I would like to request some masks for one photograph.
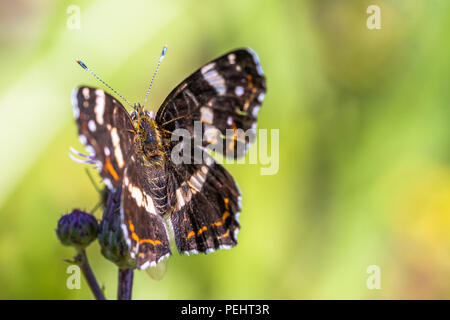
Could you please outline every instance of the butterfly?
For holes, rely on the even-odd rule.
[[[80,140],[89,153],[87,163],[96,164],[102,179],[110,191],[121,192],[120,214],[123,232],[130,250],[130,254],[139,269],[145,269],[156,264],[171,255],[169,232],[173,236],[178,251],[183,254],[209,253],[219,249],[229,249],[236,245],[240,225],[238,219],[241,208],[241,193],[232,176],[206,152],[205,161],[174,161],[172,155],[180,142],[173,139],[179,130],[192,135],[183,140],[182,146],[189,146],[188,150],[205,152],[208,147],[215,146],[215,151],[234,158],[242,157],[252,141],[251,134],[256,135],[256,118],[266,91],[265,79],[257,54],[251,49],[245,48],[232,51],[206,64],[183,81],[168,95],[154,116],[137,103],[129,113],[117,99],[103,90],[86,86],[77,87],[72,93],[72,103]],[[206,132],[199,140],[194,138],[196,125]],[[241,132],[251,132],[249,136]]]

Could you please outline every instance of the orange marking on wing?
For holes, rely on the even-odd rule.
[[[186,238],[186,240],[187,240],[192,237],[195,236],[195,232],[193,231],[191,231]]]
[[[225,223],[226,219],[230,216],[229,207],[229,198],[224,198],[225,210],[225,211],[222,216],[222,222]]]
[[[114,180],[118,181],[119,179],[119,177],[112,164],[109,156],[106,156],[105,163],[105,170],[110,173]]]
[[[153,245],[161,245],[162,243],[162,242],[158,240],[146,239],[143,239],[139,240],[139,242],[140,244],[145,243],[149,243]]]
[[[132,239],[136,241],[136,242],[140,242],[140,240],[136,233],[132,232]]]
[[[244,104],[244,108],[243,106],[244,111],[248,111],[247,110],[250,104],[250,101],[248,100],[246,100]]]
[[[232,136],[231,137],[232,140],[230,142],[228,146],[229,150],[233,150],[234,148],[235,142],[237,139],[237,128],[233,122],[233,131],[234,131]]]
[[[129,227],[131,232],[131,236],[133,240],[134,240],[140,244],[145,243],[149,243],[153,245],[162,245],[162,243],[160,240],[144,239],[140,239],[138,235],[134,232],[135,228],[131,220],[128,220],[129,224]]]
[[[225,211],[223,215],[222,216],[222,221],[224,224],[226,220],[230,215],[229,211]]]
[[[203,226],[202,228],[198,230],[197,235],[200,235],[201,234],[208,229],[206,226]]]
[[[222,218],[222,222],[218,221],[213,222],[212,221],[211,226],[218,226],[216,227],[222,226],[225,222],[226,219],[230,216],[229,207],[228,202],[229,204],[229,198],[224,198],[224,202],[226,210],[223,215]],[[197,236],[201,235],[204,231],[208,230],[208,226],[204,226],[197,231],[197,235]],[[196,235],[196,233],[193,231],[192,231],[187,235],[186,240],[187,240]],[[227,232],[221,237],[226,237],[228,234],[228,232]]]
[[[235,142],[236,140],[234,139],[232,140],[231,140],[228,146],[229,151],[230,150],[234,150]]]
[[[257,89],[253,84],[252,80],[252,76],[250,75],[247,76],[247,77],[249,84],[249,86],[252,90],[252,94],[254,94],[257,90]]]
[[[229,231],[227,231],[227,232],[217,238],[221,239],[229,236]]]
[[[245,101],[243,109],[245,110],[243,111],[247,111],[247,110],[249,106],[251,101],[254,99],[257,89],[253,84],[252,80],[252,76],[250,75],[248,75],[247,78],[249,87],[250,87],[252,92],[250,97],[249,99]]]

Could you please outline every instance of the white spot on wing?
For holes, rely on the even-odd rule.
[[[98,89],[94,92],[96,92],[96,103],[94,108],[94,112],[96,116],[96,120],[101,126],[104,122],[105,102],[105,94],[103,90],[99,89]]]
[[[209,168],[206,166],[202,166],[201,169],[202,174],[203,172],[205,179],[206,177],[207,172],[208,174]]]
[[[150,261],[147,261],[139,267],[140,270],[144,270],[150,266]]]
[[[78,107],[76,106],[74,106],[73,109],[73,114],[74,118],[78,119],[80,114],[80,111]]]
[[[131,249],[131,241],[128,237],[128,231],[126,225],[122,223],[121,226],[122,231],[125,239],[126,239],[127,246]]]
[[[228,55],[228,60],[230,64],[235,64],[236,56],[236,55],[232,53]]]
[[[73,114],[74,118],[78,119],[80,114],[80,110],[78,106],[78,98],[77,100],[78,89],[76,88],[72,90],[71,95],[71,101],[73,108]]]
[[[194,249],[192,250],[181,252],[184,254],[189,256],[191,254],[199,254],[199,251]]]
[[[237,228],[234,230],[234,239],[237,240],[238,235],[240,230],[241,229]],[[238,213],[237,216],[238,218]]]
[[[83,135],[79,135],[79,139],[82,144],[85,145],[87,144],[87,140],[85,136]]]
[[[235,89],[235,94],[238,96],[242,96],[244,93],[244,88],[241,86],[237,86]]]
[[[95,151],[93,147],[89,145],[86,145],[85,148],[91,156],[95,156]]]
[[[143,202],[143,195],[141,190],[137,187],[130,184],[129,185],[129,191],[131,195],[132,198],[135,199],[136,203],[139,207],[141,207]]]
[[[156,215],[156,211],[153,200],[151,197],[145,194],[146,198],[146,203],[145,207],[147,211],[151,213]]]
[[[114,189],[110,179],[106,178],[104,179],[103,180],[103,181],[108,188],[109,190],[113,190]]]
[[[256,65],[257,71],[259,75],[263,76],[263,71],[260,65],[260,61],[258,56],[254,50],[250,48],[247,48],[247,51],[252,55],[254,62]]]
[[[262,92],[262,93],[259,94],[258,99],[259,102],[262,103],[264,99],[265,95],[266,94]]]
[[[146,211],[152,214],[157,214],[153,199],[138,187],[131,184],[129,181],[128,177],[124,177],[124,183],[128,188],[128,190],[132,198],[135,199],[137,206],[141,207],[145,207]]]
[[[90,97],[90,93],[89,88],[85,88],[87,87],[83,88],[82,93],[85,99],[88,100]]]
[[[90,120],[88,123],[88,127],[91,132],[95,132],[96,130],[96,125],[94,120]]]
[[[214,162],[213,158],[209,156],[207,156],[205,160],[206,165],[211,166]]]
[[[215,67],[215,63],[210,63],[206,65],[201,69],[201,73],[204,74],[206,73]]]
[[[252,113],[253,117],[254,117],[256,118],[260,109],[260,105],[257,105],[253,108]]]
[[[225,81],[223,77],[215,70],[213,69],[215,65],[214,63],[210,63],[201,69],[201,72],[204,78],[208,83],[210,85],[214,88],[219,95],[221,95],[225,94],[226,90]]]
[[[202,107],[200,108],[201,116],[201,121],[208,124],[212,124],[213,122],[213,112],[212,108],[206,107]]]
[[[160,257],[157,262],[158,263],[167,258],[170,256],[170,252],[165,255]]]
[[[183,206],[184,208],[185,203],[181,188],[181,187],[176,190],[177,204],[177,208],[178,210],[182,208]]]
[[[112,128],[111,131],[111,136],[114,148],[114,154],[119,167],[119,168],[123,168],[124,164],[124,161],[122,152],[120,144],[120,139],[118,135],[117,128]]]
[[[205,129],[204,136],[205,141],[206,141],[212,144],[218,144],[218,136],[220,132],[219,131],[217,128],[208,125]]]

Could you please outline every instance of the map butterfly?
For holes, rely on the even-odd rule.
[[[121,192],[120,211],[123,231],[133,259],[140,270],[155,265],[163,259],[170,256],[169,231],[173,235],[178,252],[185,254],[210,253],[218,249],[228,249],[235,246],[240,225],[238,219],[241,208],[241,193],[233,178],[220,164],[213,160],[200,163],[175,163],[170,156],[174,146],[171,136],[176,129],[184,129],[194,135],[194,123],[199,122],[209,132],[197,146],[193,141],[193,148],[202,148],[223,139],[223,154],[228,149],[236,151],[239,144],[247,145],[252,141],[238,136],[239,129],[255,131],[257,115],[266,91],[265,79],[257,54],[248,47],[230,52],[206,64],[182,82],[170,93],[154,116],[137,103],[129,114],[118,100],[103,90],[85,86],[73,89],[72,102],[80,139],[89,153],[87,163],[96,164],[103,180],[110,191]],[[235,133],[227,141],[222,133],[228,129]],[[235,152],[234,158],[242,157],[247,149],[243,153]],[[78,61],[82,67],[89,70],[82,62]]]

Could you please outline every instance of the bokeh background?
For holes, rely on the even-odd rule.
[[[67,290],[66,259],[72,258],[75,251],[59,244],[54,231],[58,218],[72,208],[91,209],[99,199],[82,166],[71,161],[67,155],[70,146],[81,149],[69,100],[72,88],[81,84],[102,86],[74,62],[77,57],[82,59],[130,101],[142,101],[162,47],[167,42],[169,49],[150,95],[150,109],[155,110],[174,86],[206,62],[232,49],[245,46],[251,47],[259,54],[267,79],[268,92],[259,116],[259,128],[279,130],[279,172],[275,175],[260,175],[262,164],[227,165],[243,191],[242,227],[237,248],[204,256],[172,256],[163,280],[155,281],[145,272],[136,272],[133,297],[139,299],[410,299],[450,298],[450,161],[449,144],[450,58],[450,1],[396,1],[326,1],[114,1],[0,0],[0,299],[92,299],[91,293],[83,279],[81,290]],[[100,255],[98,243],[87,248],[91,264],[108,298],[116,298],[117,268]],[[381,7],[381,30],[368,30],[366,9],[371,3]],[[378,265],[381,271],[381,290],[369,290],[366,285],[369,265]],[[80,7],[80,29],[72,30],[66,26],[72,14],[67,10],[72,4]]]

